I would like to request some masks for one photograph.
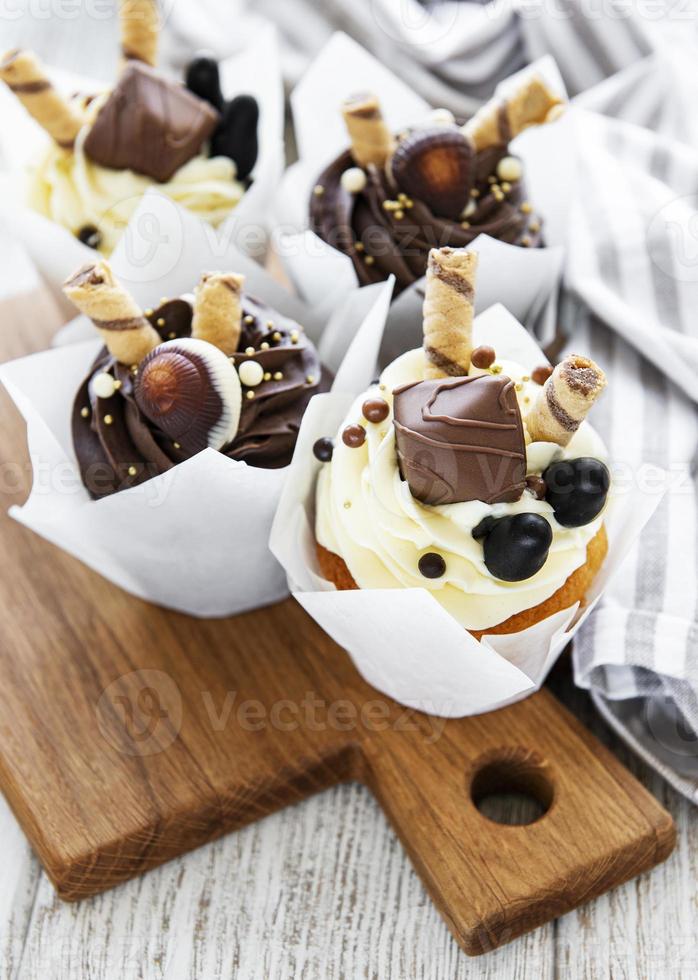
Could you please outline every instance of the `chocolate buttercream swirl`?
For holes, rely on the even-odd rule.
[[[342,188],[341,177],[345,171],[356,166],[350,151],[344,153],[321,173],[310,201],[310,226],[319,237],[351,258],[361,285],[383,281],[392,273],[396,278],[396,295],[425,274],[429,250],[446,246],[457,248],[468,246],[479,234],[485,233],[506,243],[528,247],[539,247],[543,244],[540,219],[532,214],[523,180],[512,182],[505,191],[496,176],[497,166],[501,159],[509,155],[506,132],[502,132],[503,145],[478,152],[474,158],[475,176],[468,217],[439,217],[423,202],[413,197],[401,202],[398,196],[400,191],[383,170],[370,165],[366,168],[367,180],[364,190],[353,195]]]
[[[241,417],[234,441],[220,450],[230,458],[263,468],[280,468],[290,463],[304,410],[313,395],[328,389],[331,377],[321,366],[317,352],[298,324],[249,296],[244,296],[241,334],[235,361],[237,368],[245,361],[257,361],[264,370],[264,380],[253,389],[243,388]],[[147,419],[138,408],[134,395],[135,376],[129,368],[116,362],[105,349],[101,351],[76,396],[72,417],[73,442],[84,485],[94,499],[143,483],[192,456]],[[164,341],[190,336],[193,310],[187,297],[164,302],[146,315]],[[102,373],[110,373],[117,382],[117,389],[110,398],[98,398],[93,389],[93,378]],[[255,397],[245,397],[250,389]]]

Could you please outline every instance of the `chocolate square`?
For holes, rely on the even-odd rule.
[[[526,454],[523,426],[513,381],[505,376],[484,375],[477,377],[447,378],[417,382],[403,386],[394,392],[394,421],[398,456],[401,472],[415,498],[426,504],[433,505],[479,500],[489,504],[519,500],[525,486]]]
[[[114,169],[129,169],[160,182],[167,182],[177,170],[197,154],[218,123],[219,112],[178,83],[165,78],[149,66],[134,61],[125,68],[117,85],[99,112],[85,141],[84,148],[86,155],[96,163]]]

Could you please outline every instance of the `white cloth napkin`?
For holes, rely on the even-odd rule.
[[[619,575],[574,643],[575,680],[590,690],[599,709],[618,732],[680,791],[698,803],[698,497],[696,479],[698,457],[698,121],[696,117],[695,51],[679,44],[667,56],[661,53],[631,67],[579,98],[576,104],[597,110],[577,113],[578,191],[572,214],[565,285],[560,314],[569,349],[591,354],[609,373],[609,388],[594,410],[594,423],[609,445],[618,480],[643,480],[643,464],[655,464],[670,473],[670,489]],[[657,492],[649,481],[643,492]]]
[[[169,10],[168,25],[172,50],[191,53],[192,45],[226,55],[253,31],[256,19],[264,15],[277,24],[282,40],[282,65],[287,82],[294,85],[312,59],[337,29],[351,35],[434,106],[444,106],[466,116],[493,92],[496,83],[547,52],[552,54],[560,65],[569,93],[578,93],[652,52],[655,41],[654,21],[644,17],[642,9],[619,0],[605,0],[602,5],[575,0],[493,0],[489,3],[442,0],[421,3],[416,0],[324,0],[323,4],[305,0],[180,0]]]

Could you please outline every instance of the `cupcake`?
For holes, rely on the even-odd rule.
[[[63,285],[65,294],[93,323],[106,343],[76,394],[72,416],[73,444],[83,483],[94,499],[142,484],[210,447],[231,459],[264,469],[280,469],[290,463],[303,413],[313,394],[328,389],[330,379],[300,325],[243,293],[244,276],[228,273],[204,273],[193,294],[162,300],[157,307],[144,312],[115,278],[106,260],[84,266]]]
[[[517,363],[499,358],[491,346],[472,347],[472,321],[477,255],[472,251],[445,247],[429,253],[423,316],[424,347],[404,353],[384,370],[378,382],[354,401],[336,437],[317,440],[313,453],[323,462],[316,489],[315,534],[320,571],[338,590],[424,588],[472,635],[518,632],[578,602],[582,605],[607,552],[604,515],[611,484],[604,445],[585,417],[606,384],[602,370],[589,358],[571,354],[556,366]]]
[[[563,111],[561,101],[538,74],[530,72],[513,80],[506,93],[491,100],[463,126],[446,109],[435,110],[428,125],[416,126],[393,136],[375,94],[358,95],[345,100],[342,110],[352,146],[321,173],[313,189],[310,204],[310,227],[320,238],[351,258],[360,284],[371,284],[395,275],[397,294],[425,274],[429,250],[446,246],[465,247],[482,232],[509,244],[532,248],[542,245],[542,222],[527,197],[521,161],[510,154],[509,142],[527,127],[551,121]]]
[[[187,86],[161,75],[156,68],[159,16],[155,0],[122,0],[121,9],[122,70],[114,88],[98,95],[80,94],[67,100],[52,85],[35,55],[27,50],[11,50],[0,58],[0,76],[50,138],[43,155],[31,165],[27,178],[26,202],[35,211],[69,230],[83,243],[109,256],[145,191],[153,187],[214,226],[223,222],[243,197],[257,157],[258,105],[252,96],[241,95],[226,104],[221,93],[216,62],[199,58],[187,68]]]

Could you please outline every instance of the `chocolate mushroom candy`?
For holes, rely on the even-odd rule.
[[[158,345],[141,364],[135,386],[135,397],[138,407],[154,426],[192,455],[206,448],[221,449],[234,439],[238,429],[242,402],[240,382],[236,371],[229,358],[213,345],[201,340],[190,338],[181,338]]]
[[[415,130],[399,143],[392,158],[390,167],[393,178],[398,188],[412,197],[424,202],[436,215],[456,220],[469,201],[474,178],[473,165],[474,151],[471,141],[455,126],[441,126],[426,130]]]
[[[493,576],[499,580],[512,582],[527,580],[537,573],[545,564],[552,541],[552,529],[548,521],[539,514],[531,513],[522,513],[497,519],[490,517],[483,519],[471,533],[476,540],[482,541],[485,565]]]
[[[225,156],[235,162],[237,179],[242,181],[248,178],[254,167],[259,153],[258,140],[259,106],[256,100],[250,95],[241,94],[231,100],[223,109],[220,121],[211,138],[210,156]]]
[[[545,498],[552,507],[558,523],[566,527],[579,527],[590,523],[600,514],[605,505],[610,485],[610,473],[605,464],[596,458],[582,457],[576,459],[554,462],[547,467],[543,474],[545,485]]]

